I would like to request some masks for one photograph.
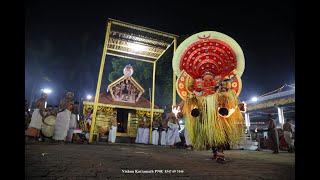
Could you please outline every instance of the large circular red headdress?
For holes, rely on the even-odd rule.
[[[236,41],[227,35],[214,31],[205,31],[192,35],[180,44],[175,53],[173,58],[172,65],[174,72],[178,77],[177,84],[177,91],[183,100],[188,94],[199,93],[199,96],[205,96],[213,94],[222,82],[230,82],[230,89],[234,90],[239,95],[241,91],[242,84],[241,83],[241,76],[243,73],[245,64],[244,57],[242,50]],[[230,80],[235,75],[237,76],[231,80]]]

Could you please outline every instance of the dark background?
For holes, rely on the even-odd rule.
[[[179,35],[190,35],[203,31],[219,31],[235,39],[242,48],[245,58],[245,70],[242,76],[243,88],[239,99],[247,100],[254,96],[259,96],[287,84],[295,83],[295,5],[293,0],[278,1],[274,0],[254,2],[246,1],[209,2],[201,1],[184,1],[177,3],[170,1],[151,1],[138,3],[134,1],[76,1],[72,0],[64,1],[44,1],[26,0],[25,5],[25,99],[30,100],[40,95],[40,89],[48,87],[54,90],[47,101],[55,106],[68,90],[75,92],[76,100],[89,94],[94,95],[97,81],[106,29],[107,17]],[[107,57],[103,85],[108,86],[108,72],[112,71],[110,64],[110,57]]]

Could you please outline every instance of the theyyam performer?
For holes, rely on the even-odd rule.
[[[175,52],[172,63],[173,70],[177,78],[176,88],[179,95],[183,100],[183,112],[185,119],[186,130],[193,148],[199,150],[204,150],[208,147],[212,147],[214,151],[214,158],[219,162],[224,162],[225,160],[222,147],[227,144],[231,146],[239,143],[242,135],[244,132],[242,111],[245,111],[245,104],[240,102],[238,98],[242,88],[241,77],[244,71],[245,64],[244,57],[242,50],[236,41],[225,34],[214,31],[206,31],[192,35],[181,43]]]

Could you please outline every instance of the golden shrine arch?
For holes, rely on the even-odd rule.
[[[108,17],[107,27],[103,51],[100,67],[94,102],[84,102],[85,109],[89,105],[93,106],[93,111],[92,122],[90,130],[90,134],[89,143],[92,143],[93,134],[96,126],[95,125],[97,117],[97,112],[102,112],[103,107],[122,109],[121,107],[138,111],[136,112],[145,111],[148,115],[150,112],[151,124],[152,124],[154,117],[163,110],[157,110],[154,104],[156,63],[166,51],[173,43],[175,52],[177,45],[177,40],[178,36],[176,35],[136,25],[109,18]],[[110,55],[129,59],[141,61],[153,64],[153,73],[151,107],[149,102],[148,107],[139,107],[133,106],[134,103],[128,106],[123,104],[114,104],[117,103],[129,103],[127,102],[110,101],[113,103],[100,103],[100,98],[107,98],[105,93],[100,94],[100,90],[106,55]],[[176,76],[173,72],[173,105],[176,105]],[[150,143],[152,138],[151,127],[150,128]],[[111,99],[116,97],[111,95]],[[141,96],[140,100],[144,98]],[[98,109],[99,106],[100,111]]]

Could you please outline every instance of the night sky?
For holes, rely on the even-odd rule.
[[[32,89],[36,92],[33,96],[38,96],[41,88],[48,87],[54,90],[49,99],[54,105],[70,90],[76,92],[76,98],[83,97],[89,93],[94,95],[98,75],[106,29],[107,18],[111,18],[179,35],[192,34],[203,31],[216,31],[221,32],[235,39],[243,50],[245,58],[245,70],[242,78],[243,88],[239,98],[246,101],[253,96],[258,96],[273,90],[285,84],[291,84],[295,82],[295,5],[293,1],[278,1],[272,0],[264,2],[248,3],[241,1],[224,3],[215,1],[192,3],[185,1],[185,5],[170,2],[166,5],[165,1],[150,1],[138,4],[134,1],[76,1],[39,1],[27,0],[25,4],[25,91],[26,100],[30,99]],[[49,79],[36,79],[39,73],[47,77]],[[107,57],[106,66],[109,59]]]

